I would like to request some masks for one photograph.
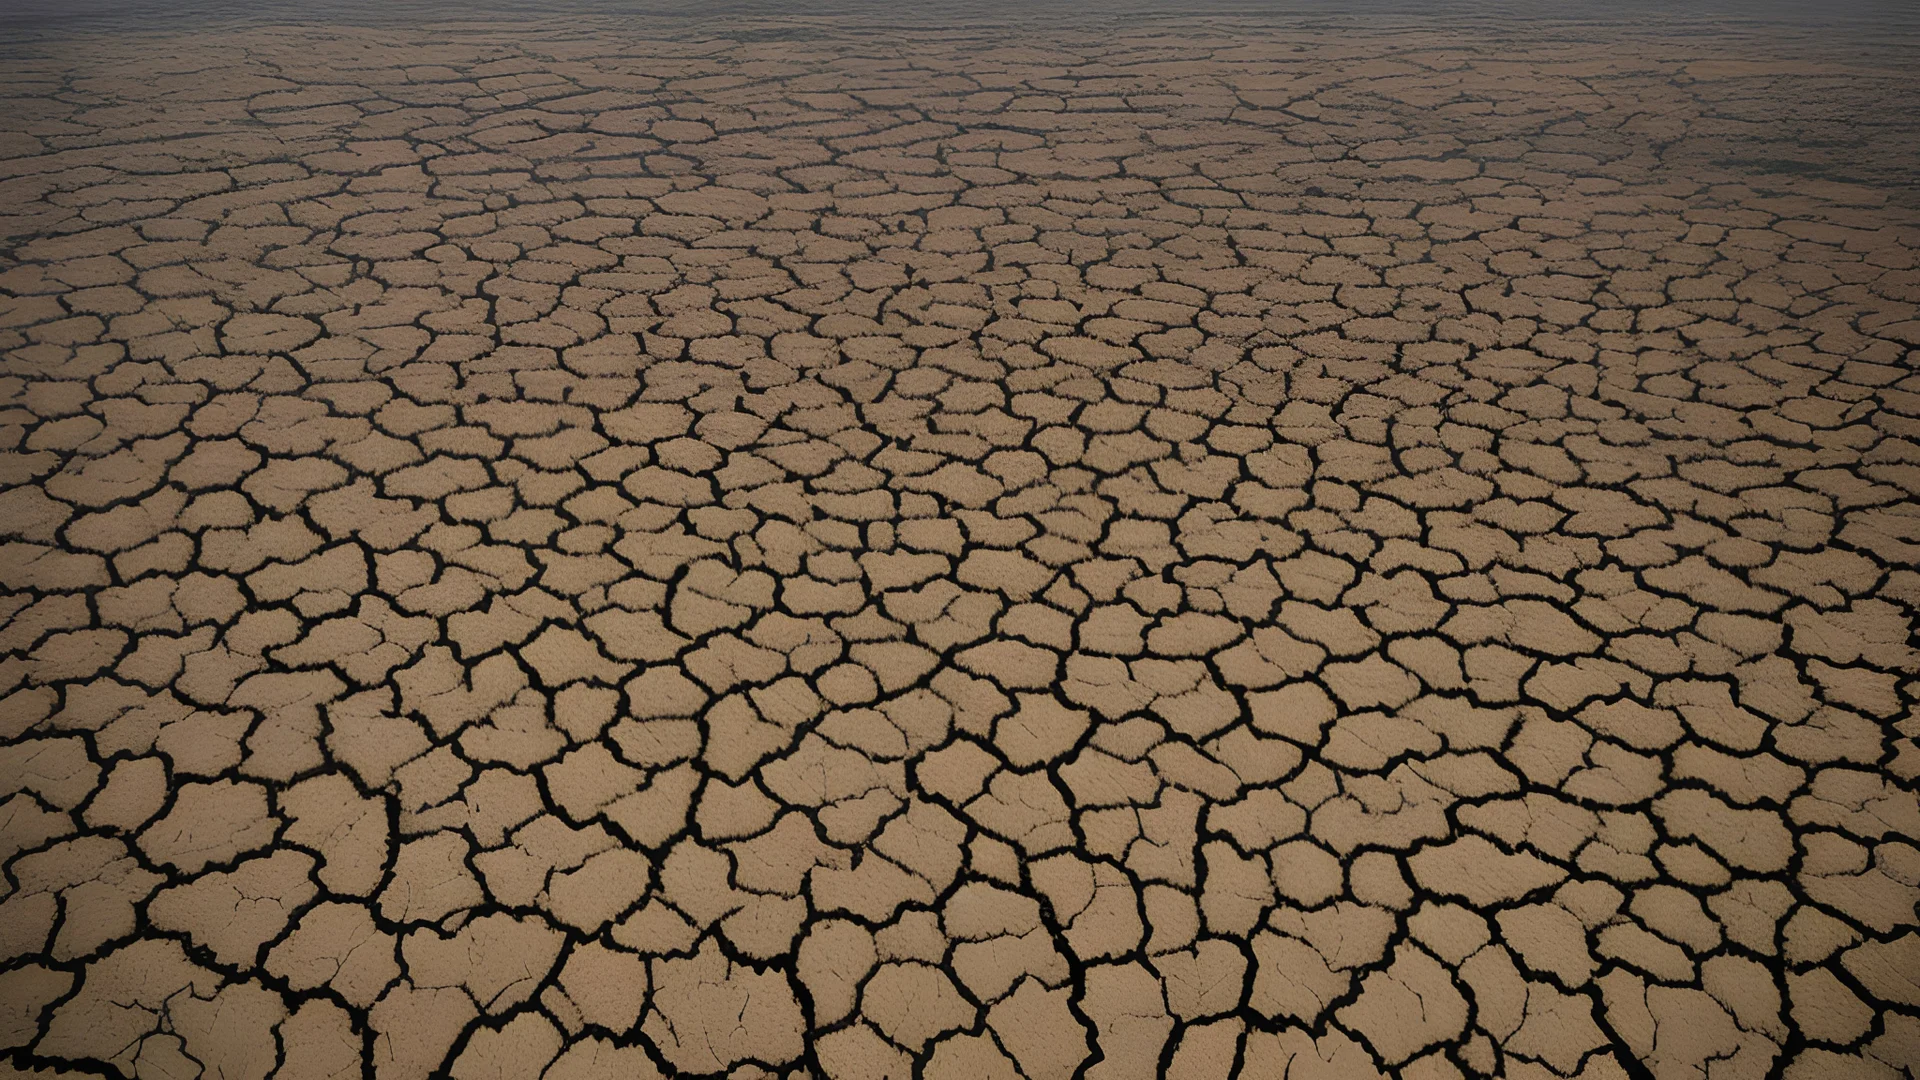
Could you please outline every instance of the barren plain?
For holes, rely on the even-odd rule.
[[[1920,106],[1908,42],[1833,42],[1734,26],[1242,17],[954,20],[937,27],[823,17],[646,20],[587,14],[533,21],[21,33],[0,52],[0,1068],[4,1080],[644,1080],[661,1077],[983,1080],[1455,1079],[1892,1080],[1920,1075],[1920,501]]]

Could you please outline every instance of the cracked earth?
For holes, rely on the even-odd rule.
[[[1068,1080],[1410,1077],[1894,1080],[1920,1071],[1920,658],[1917,94],[1894,62],[1793,54],[1739,37],[1372,25],[1359,32],[1218,21],[884,32],[820,19],[642,30],[627,22],[21,38],[0,61],[0,866],[0,1076],[239,1080],[602,1080],[675,1076]]]

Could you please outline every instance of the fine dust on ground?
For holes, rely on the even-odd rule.
[[[1920,648],[1920,320],[1920,99],[1900,50],[1724,27],[1210,17],[898,25],[831,18],[579,18],[534,23],[22,34],[0,68],[0,1079],[633,1080],[665,1076],[968,1080],[1612,1078],[1896,1080],[1920,1069]]]

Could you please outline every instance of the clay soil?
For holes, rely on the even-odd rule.
[[[276,23],[21,32],[0,62],[0,1080],[644,1080],[659,1077],[983,1080],[1447,1079],[1896,1080],[1920,1071],[1920,571],[1920,105],[1908,48],[1736,24],[1232,16],[965,17],[936,26],[823,16],[474,19],[430,24]]]

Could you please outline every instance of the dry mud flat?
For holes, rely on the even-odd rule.
[[[1362,33],[1225,23],[893,33],[798,19],[706,34],[578,24],[509,30],[271,30],[25,42],[0,67],[0,470],[0,1075],[168,1080],[603,1080],[671,1076],[1088,1080],[1410,1077],[1894,1080],[1920,1069],[1920,721],[1920,533],[1919,220],[1908,188],[1917,160],[1894,69],[1767,51],[1734,35],[1483,34],[1379,24]]]

